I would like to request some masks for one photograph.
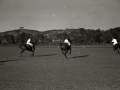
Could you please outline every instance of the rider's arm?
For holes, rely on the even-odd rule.
[[[32,40],[28,39],[27,43],[31,43],[29,42]]]

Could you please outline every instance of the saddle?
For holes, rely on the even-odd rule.
[[[30,45],[26,44],[26,45],[28,49],[32,49],[32,47]]]
[[[120,48],[120,44],[116,44],[115,47],[116,48]]]
[[[67,50],[71,49],[71,45],[70,47],[67,43],[60,43],[60,45],[65,47]]]

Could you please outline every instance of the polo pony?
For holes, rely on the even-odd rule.
[[[120,44],[115,44],[117,45],[113,46],[113,50],[117,53],[120,54]]]
[[[70,38],[68,38],[68,40],[70,43],[70,45],[69,45],[66,43],[60,43],[60,47],[58,47],[62,50],[63,56],[64,54],[67,60],[67,55],[68,51],[70,51],[69,54],[71,54],[72,49],[71,48],[71,44],[72,42]]]
[[[35,45],[34,43],[33,46],[33,51],[32,48],[30,45],[26,44],[21,44],[18,46],[21,50],[21,55],[19,56],[22,56],[22,53],[27,50],[28,51],[32,52],[32,54],[30,54],[34,57]]]

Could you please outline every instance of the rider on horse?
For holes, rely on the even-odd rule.
[[[32,50],[34,50],[33,45],[31,42],[32,41],[32,37],[28,39],[26,44],[32,47]]]
[[[113,44],[113,49],[115,50],[116,47],[119,47],[119,43],[118,43],[116,38],[112,38],[112,41],[111,41]]]
[[[69,44],[67,45],[70,46],[71,49],[71,44],[72,42],[70,38],[71,37],[69,37],[65,39],[64,42],[65,43]]]

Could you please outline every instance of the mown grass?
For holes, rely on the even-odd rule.
[[[1,47],[0,50],[0,78],[0,89],[5,90],[119,90],[120,88],[120,69],[119,71],[120,65],[120,55],[113,52],[112,48],[72,48],[72,53],[70,56],[68,53],[68,59],[65,58],[60,49],[56,47],[52,48],[43,48],[37,47],[35,53],[35,57],[31,57],[30,55],[31,53],[27,51],[26,56],[20,57],[19,58],[20,53],[20,49],[15,47]]]

